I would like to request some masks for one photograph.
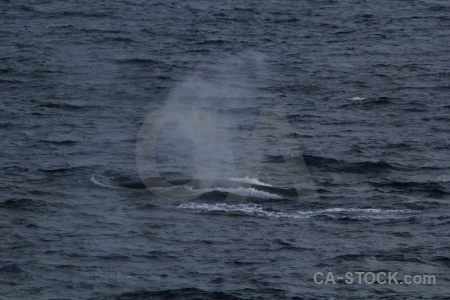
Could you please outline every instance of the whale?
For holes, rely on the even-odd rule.
[[[285,198],[293,198],[310,196],[314,192],[309,189],[304,189],[300,190],[293,188],[289,188],[277,187],[270,185],[235,180],[221,179],[217,179],[213,181],[209,180],[199,179],[177,178],[173,179],[167,179],[160,177],[149,177],[142,180],[130,181],[118,183],[119,186],[130,189],[144,189],[161,188],[173,186],[185,186],[196,190],[209,189],[234,189],[239,188],[252,189]]]

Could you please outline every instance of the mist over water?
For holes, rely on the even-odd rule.
[[[251,110],[257,117],[260,106],[270,97],[256,88],[255,82],[264,80],[268,73],[265,65],[263,53],[254,52],[244,52],[234,55],[218,55],[217,62],[198,64],[193,72],[170,91],[161,108],[151,112],[141,130],[149,130],[149,134],[140,136],[144,139],[153,139],[156,135],[156,163],[161,176],[178,176],[196,177],[199,170],[207,168],[213,170],[215,175],[221,179],[229,179],[236,175],[240,160],[251,136],[251,130],[245,135],[239,130],[243,125],[251,128],[256,120],[255,116],[247,117],[243,119],[236,115],[236,111]],[[157,128],[156,132],[150,128]]]

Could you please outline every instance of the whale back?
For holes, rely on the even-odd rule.
[[[146,189],[166,187],[175,185],[178,186],[188,186],[194,189],[215,189],[219,188],[223,189],[236,188],[251,188],[260,191],[288,198],[296,197],[299,195],[299,191],[293,188],[284,188],[246,182],[235,181],[223,179],[218,179],[214,181],[212,185],[210,181],[198,179],[179,178],[175,179],[167,179],[160,177],[149,177],[142,180],[125,182],[123,183],[118,183],[119,186],[132,189]]]

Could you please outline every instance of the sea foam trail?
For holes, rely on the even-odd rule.
[[[391,218],[403,214],[410,214],[415,212],[413,210],[405,209],[400,210],[371,208],[366,209],[356,208],[332,208],[313,211],[306,211],[284,212],[266,210],[262,205],[252,203],[242,204],[233,204],[219,203],[215,204],[197,203],[186,203],[178,206],[178,208],[203,212],[212,212],[235,213],[252,216],[278,218],[304,219],[319,216],[337,217],[342,215],[356,218],[367,219],[378,219]]]
[[[108,188],[118,189],[122,189],[122,188],[110,183],[108,179],[108,178],[98,175],[95,174],[90,177],[90,181],[96,185],[101,187]]]

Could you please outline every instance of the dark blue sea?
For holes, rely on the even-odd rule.
[[[450,2],[446,0],[299,0],[185,1],[137,0],[111,1],[1,0],[0,13],[0,299],[327,299],[450,299]],[[315,283],[314,274],[343,276],[348,272],[398,272],[399,284],[329,282]],[[139,189],[123,183],[141,181],[149,168],[164,180],[224,179],[233,186],[196,186],[189,184]],[[400,279],[405,275],[435,275],[435,284],[407,284]],[[296,181],[307,185],[310,194],[291,197]]]

